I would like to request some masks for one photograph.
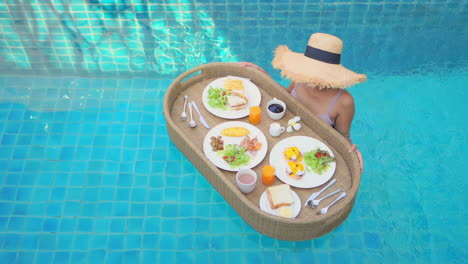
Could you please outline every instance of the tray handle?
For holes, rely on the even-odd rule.
[[[202,73],[203,69],[202,65],[191,69],[183,73],[179,76],[172,82],[182,84],[185,82],[201,73]]]

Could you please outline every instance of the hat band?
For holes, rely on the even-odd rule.
[[[338,54],[319,49],[309,46],[308,45],[304,54],[307,57],[327,63],[334,64],[340,64],[340,60],[341,54]]]

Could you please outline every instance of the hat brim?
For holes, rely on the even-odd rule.
[[[327,63],[306,57],[304,54],[291,51],[287,46],[281,44],[275,51],[275,56],[272,62],[273,67],[281,70],[281,75],[284,77],[296,82],[305,82],[310,84],[319,88],[338,88],[343,89],[352,85],[366,81],[367,77],[366,75],[356,73],[344,67],[340,64],[333,64]]]

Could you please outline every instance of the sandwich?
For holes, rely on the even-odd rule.
[[[266,190],[271,209],[277,209],[283,206],[290,206],[294,201],[291,192],[290,186],[286,184],[275,185],[277,186],[268,187],[267,190]]]
[[[228,106],[230,110],[240,110],[246,108],[248,105],[248,99],[242,94],[235,92],[231,92],[230,95],[227,96],[227,106]]]

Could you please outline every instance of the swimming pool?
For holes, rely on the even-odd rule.
[[[466,208],[464,198],[467,149],[467,119],[466,114],[467,54],[462,52],[468,36],[464,26],[467,15],[466,4],[453,1],[409,2],[391,1],[310,3],[302,1],[227,1],[221,5],[207,1],[167,1],[163,4],[141,4],[134,0],[117,5],[115,1],[90,1],[85,4],[54,4],[55,14],[49,4],[23,5],[8,2],[0,6],[2,75],[0,81],[0,257],[3,263],[114,263],[127,262],[252,263],[465,263],[467,258]],[[247,60],[265,67],[276,80],[286,84],[271,67],[272,50],[279,44],[287,44],[293,50],[301,51],[310,32],[323,31],[338,35],[345,40],[344,65],[369,75],[369,81],[348,90],[354,95],[357,109],[351,136],[365,156],[365,169],[354,209],[346,221],[335,230],[323,237],[309,241],[293,242],[275,240],[260,234],[248,226],[169,140],[162,114],[162,97],[171,80],[184,70],[205,62]],[[19,18],[31,18],[27,28]],[[18,37],[15,32],[28,33]]]

